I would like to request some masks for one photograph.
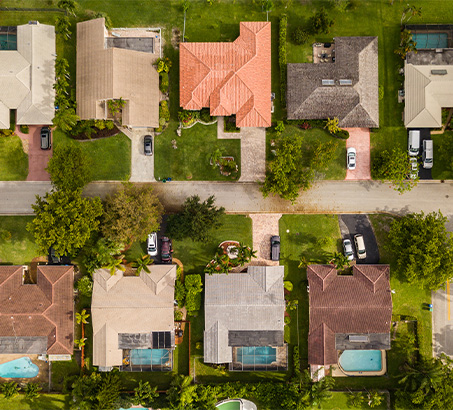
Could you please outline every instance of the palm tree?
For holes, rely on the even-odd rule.
[[[55,26],[57,33],[61,34],[65,40],[68,40],[71,36],[70,26],[70,22],[68,16],[64,15],[63,15],[59,17],[58,17],[55,22]]]
[[[39,397],[39,391],[43,390],[42,389],[37,383],[29,382],[25,387],[25,389],[24,390],[26,399],[28,399],[32,400],[38,397]]]
[[[384,398],[382,394],[375,390],[370,390],[367,394],[367,398],[368,400],[367,404],[372,408],[380,405],[382,402]]]
[[[20,388],[16,382],[5,382],[7,383],[2,383],[0,386],[1,391],[4,395],[6,399],[10,399],[18,395],[19,393]]]
[[[102,267],[102,268],[107,269],[109,270],[111,275],[113,276],[115,273],[117,269],[124,272],[125,271],[125,267],[122,265],[122,261],[124,257],[124,255],[119,255],[118,258],[112,258],[111,262],[108,264]]]
[[[168,398],[172,409],[179,409],[190,408],[194,400],[197,386],[192,384],[192,379],[190,376],[178,375],[173,380],[171,383],[171,387],[168,392]]]
[[[237,255],[236,262],[241,266],[245,266],[243,265],[250,262],[252,258],[256,258],[257,256],[256,255],[257,251],[253,251],[252,248],[251,248],[242,244],[238,244],[240,245],[236,248],[237,250]]]
[[[76,9],[76,5],[74,0],[59,0],[58,4],[57,2],[57,7],[61,9],[65,10],[66,13],[71,14],[74,16],[76,15],[75,11]]]
[[[335,252],[333,256],[332,262],[337,270],[342,270],[346,267],[348,267],[350,266],[350,262],[346,256],[343,253]]]
[[[402,368],[402,374],[398,377],[400,378],[399,383],[403,385],[404,391],[408,391],[413,392],[417,391],[424,395],[428,394],[431,388],[434,388],[440,384],[442,380],[442,362],[438,359],[422,359],[414,364],[405,363]]]
[[[79,324],[88,324],[88,322],[87,320],[90,316],[90,314],[86,312],[86,309],[83,309],[79,314],[77,311],[76,316],[76,323]]]
[[[87,338],[83,338],[79,339],[75,339],[74,342],[74,343],[77,347],[82,348],[85,346],[85,341],[86,343]]]
[[[406,23],[414,16],[421,16],[421,7],[417,7],[412,5],[406,4],[408,5],[404,8],[401,19],[401,25],[402,25],[405,18],[409,15],[409,17],[406,22]]]
[[[261,3],[262,11],[266,12],[267,16],[267,21],[269,21],[268,18],[268,14],[272,9],[274,5],[273,4],[272,0],[262,0]]]
[[[184,14],[183,34],[183,43],[185,40],[185,33],[186,17],[186,13],[190,6],[190,1],[188,0],[183,0],[182,5],[183,10]]]
[[[153,263],[153,261],[149,255],[144,255],[141,257],[136,259],[133,264],[133,267],[137,269],[136,274],[139,275],[143,269],[146,273],[150,273],[150,269],[147,266]]]

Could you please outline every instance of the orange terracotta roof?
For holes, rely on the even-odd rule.
[[[234,42],[226,43],[180,43],[180,105],[186,110],[199,110],[204,107],[209,107],[212,116],[222,116],[236,114],[236,122],[238,127],[271,127],[271,22],[240,22],[240,35]]]

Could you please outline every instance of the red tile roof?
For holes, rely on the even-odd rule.
[[[310,265],[307,269],[307,277],[309,284],[309,309],[308,363],[315,365],[327,365],[337,363],[337,351],[335,347],[335,333],[353,334],[388,333],[390,328],[392,309],[392,302],[390,288],[390,274],[388,265],[353,265],[353,275],[337,275],[336,269],[331,265]]]
[[[44,336],[48,338],[47,354],[73,354],[74,323],[73,288],[73,266],[53,266],[43,265],[37,267],[37,284],[22,284],[23,266],[0,266],[0,336],[28,336],[33,337]]]
[[[224,43],[180,43],[180,105],[186,110],[199,110],[204,107],[209,107],[212,116],[225,116],[236,114],[236,122],[238,127],[271,127],[271,22],[240,22],[240,35],[234,42]]]

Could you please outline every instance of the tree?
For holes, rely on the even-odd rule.
[[[80,294],[87,297],[92,297],[93,283],[89,276],[83,276],[82,278],[78,280],[76,286]]]
[[[350,262],[347,256],[346,257],[343,253],[335,252],[333,256],[332,262],[337,270],[342,270],[346,267],[348,267],[350,266]]]
[[[185,34],[186,18],[186,14],[188,10],[190,7],[190,1],[188,0],[183,0],[182,3],[182,7],[184,15],[183,30],[183,43],[185,40]]]
[[[79,338],[81,339],[76,339],[75,338],[74,343],[78,348],[82,348],[85,347],[86,342],[87,338]]]
[[[201,295],[203,288],[202,280],[201,275],[197,274],[186,275],[184,284],[186,289],[186,295],[185,300],[187,312],[188,315],[192,315],[196,314],[201,307]]]
[[[310,21],[313,34],[323,33],[327,34],[334,23],[334,21],[328,17],[328,15],[324,7],[322,7],[311,17]]]
[[[178,375],[172,380],[170,389],[168,391],[168,398],[171,410],[172,409],[180,410],[192,408],[193,403],[196,398],[196,394],[197,386],[192,384],[192,379],[190,376]]]
[[[55,21],[55,26],[56,32],[62,35],[65,40],[67,40],[72,37],[71,36],[71,32],[70,27],[71,27],[70,22],[68,16],[64,15],[58,17]]]
[[[224,214],[224,207],[215,207],[215,197],[211,196],[206,200],[202,202],[197,194],[186,199],[181,212],[169,218],[168,223],[167,231],[170,237],[177,239],[188,237],[197,242],[207,242],[210,238],[212,232],[222,226],[222,217]]]
[[[335,383],[333,378],[329,376],[323,378],[316,382],[314,382],[308,370],[305,370],[302,374],[301,385],[301,389],[300,402],[302,406],[309,407],[317,407],[321,405],[322,401],[329,399],[332,395],[330,391]]]
[[[361,408],[365,400],[365,398],[362,392],[351,392],[349,396],[348,397],[348,404],[350,407],[354,407]]]
[[[266,22],[267,21],[269,21],[268,19],[268,15],[270,11],[271,11],[274,6],[273,1],[271,0],[261,0],[261,8],[263,12],[266,12],[267,18]]]
[[[36,383],[30,382],[26,384],[24,390],[26,399],[31,400],[33,400],[39,397],[39,392],[43,389]]]
[[[57,7],[61,9],[65,10],[65,12],[74,16],[77,14],[75,12],[76,8],[76,4],[74,0],[59,0],[57,4]]]
[[[90,314],[86,312],[86,309],[82,309],[82,310],[80,313],[76,312],[76,323],[79,324],[88,324],[88,322],[87,320],[90,316]]]
[[[19,394],[19,390],[21,389],[16,382],[7,382],[0,384],[0,389],[4,396],[7,400],[11,399],[15,397]]]
[[[373,408],[380,405],[384,399],[384,396],[377,391],[375,390],[370,390],[367,394],[367,404],[372,408]]]
[[[452,278],[453,266],[453,240],[450,233],[446,229],[445,225],[447,218],[443,216],[441,212],[433,212],[426,215],[422,212],[407,215],[393,221],[389,231],[387,247],[396,256],[397,270],[408,282],[424,289],[438,290],[448,280]]]
[[[145,240],[150,232],[159,230],[163,208],[158,199],[154,194],[151,187],[142,186],[137,186],[130,183],[123,183],[122,187],[115,193],[107,197],[105,204],[105,211],[101,230],[104,237],[114,243],[128,245],[137,240]]]
[[[332,118],[333,119],[328,118],[325,128],[332,134],[334,134],[340,130],[339,125],[338,127],[339,121],[340,120],[336,117]]]
[[[81,189],[74,191],[58,191],[47,193],[43,198],[36,196],[37,199],[36,204],[32,205],[35,215],[34,220],[27,225],[27,230],[33,234],[41,252],[46,253],[51,246],[60,255],[67,255],[71,256],[76,255],[89,239],[93,231],[96,231],[99,225],[99,218],[102,214],[102,204],[99,198],[90,199],[81,197]]]
[[[59,108],[56,112],[55,116],[53,120],[53,124],[58,127],[64,132],[68,132],[76,125],[80,118],[75,112],[74,108],[69,108],[65,109]]]
[[[134,390],[134,397],[133,401],[135,405],[140,405],[148,408],[159,395],[157,392],[157,386],[151,387],[148,381],[144,382],[141,379],[138,386]]]
[[[54,150],[53,154],[49,161],[46,169],[49,173],[53,186],[58,190],[66,190],[73,191],[84,187],[87,183],[91,181],[92,169],[92,165],[89,158],[79,145],[70,145],[66,146],[57,146]]]
[[[409,52],[412,52],[417,53],[416,42],[413,40],[412,35],[410,30],[406,29],[404,29],[401,33],[401,37],[399,46],[394,52],[399,55],[404,60]]]
[[[91,274],[98,268],[110,265],[114,260],[116,256],[120,255],[121,251],[125,246],[122,244],[118,245],[104,238],[100,238],[96,235],[93,235],[87,243],[83,250],[82,259],[82,263],[89,274]]]
[[[256,253],[258,252],[251,249],[253,248],[251,248],[240,243],[238,247],[235,248],[236,256],[235,260],[232,261],[238,266],[243,266],[247,263],[249,263],[252,259],[253,258],[257,258]]]
[[[372,168],[373,178],[385,182],[390,181],[393,187],[393,188],[401,194],[406,191],[410,191],[413,187],[417,185],[418,178],[414,179],[410,178],[411,170],[411,165],[407,151],[397,147],[390,152],[386,150],[378,152],[374,158]]]
[[[401,25],[403,25],[404,20],[407,24],[412,17],[417,16],[421,17],[421,12],[422,8],[407,4],[403,11],[401,19]]]
[[[110,262],[110,263],[102,267],[105,269],[107,269],[109,270],[111,275],[113,276],[116,272],[116,270],[125,271],[125,267],[122,265],[122,261],[124,257],[124,255],[120,255],[116,258],[113,258]]]
[[[300,45],[302,45],[306,43],[307,41],[309,36],[302,26],[299,26],[294,30],[292,34],[292,38],[295,44]]]
[[[151,255],[142,255],[144,256],[138,258],[134,261],[133,266],[137,269],[136,274],[139,275],[143,269],[146,273],[150,273],[150,268],[149,270],[148,265],[152,265],[153,261],[150,256]]]

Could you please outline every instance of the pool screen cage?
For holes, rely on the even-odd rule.
[[[17,27],[15,26],[0,26],[0,50],[17,50]]]
[[[265,359],[269,356],[257,353],[242,355],[242,361],[238,361],[237,348],[233,348],[233,362],[229,363],[229,370],[232,371],[286,371],[288,367],[288,345],[286,344],[280,347],[276,347],[276,360],[268,364],[267,364]],[[245,361],[250,363],[242,363]]]
[[[453,48],[453,25],[447,24],[425,24],[417,25],[406,25],[404,29],[410,30],[412,35],[415,34],[425,34],[427,37],[426,43],[429,44],[429,49],[440,48]],[[445,47],[445,33],[447,37],[447,47]]]
[[[162,371],[171,371],[173,368],[173,354],[172,350],[168,350],[168,355],[164,355],[160,356],[159,363],[153,363],[152,351],[150,348],[151,352],[150,360],[146,360],[142,357],[139,358],[138,362],[134,363],[130,350],[123,350],[123,364],[120,368],[120,371],[139,372]]]

